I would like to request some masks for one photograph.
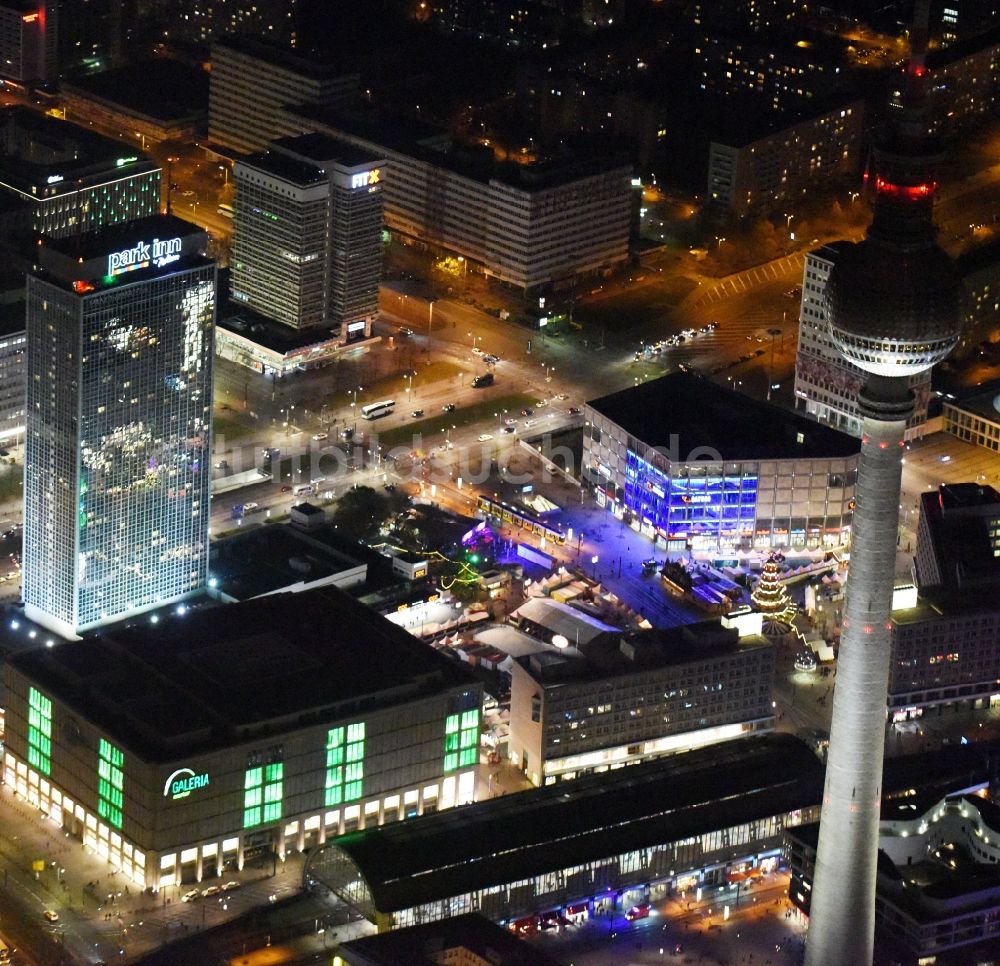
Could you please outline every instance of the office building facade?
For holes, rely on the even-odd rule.
[[[155,215],[159,210],[161,169],[147,156],[71,123],[45,116],[17,106],[0,110],[0,189],[25,205],[25,228],[32,246],[39,234],[57,238],[94,231],[104,226]]]
[[[342,342],[356,341],[370,334],[370,325],[378,311],[378,289],[382,262],[383,183],[387,173],[385,160],[362,153],[358,149],[315,133],[273,142],[268,151],[242,159],[235,164],[236,208],[232,285],[233,299],[293,328],[320,326],[336,331]]]
[[[25,421],[26,349],[27,339],[23,319],[12,319],[5,322],[0,322],[0,443],[18,442],[23,437]]]
[[[585,404],[583,475],[594,488],[598,503],[667,550],[844,546],[850,539],[859,451],[857,439],[713,384],[692,374],[678,373]]]
[[[1000,609],[993,598],[1000,587],[1000,494],[991,486],[974,483],[943,484],[936,490],[921,495],[913,569],[916,586],[892,613],[892,663],[889,682],[889,707],[894,719],[903,720],[956,707],[983,708],[1000,701],[1000,686],[997,672],[1000,665]]]
[[[244,603],[193,609],[134,627],[115,627],[81,641],[27,652],[5,666],[7,729],[3,764],[5,782],[82,846],[103,857],[130,882],[154,890],[215,877],[259,857],[285,857],[343,833],[472,802],[479,754],[482,687],[464,670],[339,591],[331,588],[297,593],[293,603],[283,593]]]
[[[536,786],[620,766],[772,728],[773,724],[772,691],[775,649],[758,634],[741,639],[739,633],[714,621],[674,628],[601,635],[577,646],[555,647],[513,661],[511,668],[511,703],[509,747],[511,760]]]
[[[336,69],[296,55],[289,51],[246,38],[224,37],[213,42],[209,100],[209,145],[233,154],[246,154],[262,150],[270,141],[283,136],[305,133],[313,130],[282,111],[282,107],[304,104],[333,107],[351,100],[358,91],[360,76],[356,71]]]
[[[39,268],[27,278],[28,381],[25,462],[24,600],[26,616],[66,636],[190,595],[205,586],[208,559],[213,337],[217,267],[204,254],[208,239],[203,231],[170,216],[157,216],[70,240],[47,239],[39,250]]]
[[[946,400],[943,407],[943,429],[962,440],[1000,453],[1000,391],[993,390],[985,393],[980,393],[963,400]]]
[[[491,150],[479,151],[451,147],[446,134],[428,130],[405,137],[395,136],[391,125],[371,125],[346,115],[312,111],[285,111],[306,129],[320,131],[387,160],[389,172],[385,185],[384,216],[387,228],[434,248],[459,255],[477,265],[486,274],[528,291],[565,283],[619,265],[628,258],[632,202],[632,167],[619,161],[555,162],[533,166],[496,164]]]
[[[835,242],[807,253],[804,263],[794,383],[795,408],[802,406],[806,414],[825,424],[855,436],[861,434],[861,417],[858,398],[864,379],[863,371],[846,359],[836,346],[829,332],[829,309],[826,294],[827,282],[838,255],[850,247],[850,242]],[[906,440],[918,439],[924,435],[931,392],[931,376],[929,370],[908,376],[908,386],[914,394],[914,409],[907,421]]]

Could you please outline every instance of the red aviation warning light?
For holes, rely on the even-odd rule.
[[[917,201],[930,198],[938,188],[938,182],[934,181],[920,183],[915,185],[901,185],[890,182],[876,174],[875,181],[875,191],[880,195],[895,198],[906,201]]]

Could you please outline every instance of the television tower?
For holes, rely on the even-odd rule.
[[[827,290],[831,337],[845,357],[868,374],[859,398],[862,434],[849,570],[816,862],[811,897],[805,966],[865,966],[873,961],[876,871],[890,650],[889,625],[895,563],[904,430],[914,402],[906,380],[947,357],[960,336],[959,280],[952,260],[937,246],[933,210],[939,154],[927,131],[925,101],[928,0],[916,0],[902,99],[881,140],[874,147],[866,179],[873,196],[874,217],[863,242],[846,250],[833,267]]]

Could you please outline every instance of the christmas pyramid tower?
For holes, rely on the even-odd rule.
[[[769,636],[780,636],[788,633],[797,610],[786,589],[779,579],[779,565],[777,555],[771,554],[762,569],[761,575],[751,595],[751,601],[753,608],[764,615],[764,633]]]

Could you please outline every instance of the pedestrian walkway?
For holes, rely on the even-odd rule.
[[[801,277],[804,261],[804,253],[795,253],[770,262],[727,276],[711,287],[703,285],[694,300],[693,307],[700,308],[745,292],[755,287],[785,276]]]

